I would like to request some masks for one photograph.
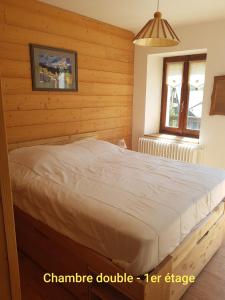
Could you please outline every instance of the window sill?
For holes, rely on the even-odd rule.
[[[176,143],[184,143],[199,144],[199,139],[197,138],[186,137],[173,135],[160,133],[155,134],[143,135],[146,137],[148,137],[156,139],[160,139],[172,141]]]

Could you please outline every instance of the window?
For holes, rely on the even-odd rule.
[[[164,58],[163,80],[162,91],[161,123],[160,130],[161,133],[169,133],[184,136],[189,136],[198,137],[199,135],[202,112],[202,106],[204,89],[205,79],[206,54],[199,54],[194,55]]]

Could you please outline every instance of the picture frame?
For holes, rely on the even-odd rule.
[[[29,44],[30,50],[31,71],[32,83],[32,91],[60,91],[64,92],[69,91],[78,91],[78,71],[77,56],[77,52],[69,50],[33,44]]]
[[[213,90],[212,94],[211,101],[210,115],[225,115],[225,75],[221,76],[215,76],[214,79],[214,83]]]

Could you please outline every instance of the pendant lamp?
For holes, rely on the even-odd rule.
[[[157,9],[157,10],[154,15],[154,18],[147,22],[146,24],[136,36],[132,42],[136,45],[144,46],[159,47],[166,47],[178,45],[180,41],[178,37],[170,25],[167,20],[163,19],[162,16],[161,12],[158,11],[159,7],[159,0],[158,0]]]

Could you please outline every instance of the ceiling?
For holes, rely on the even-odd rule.
[[[157,5],[157,0],[40,0],[42,1],[80,14],[86,16],[132,31],[135,33],[139,31],[148,20],[152,17]],[[190,24],[200,23],[225,18],[225,0],[160,0],[159,10],[163,13],[163,17],[167,19],[173,26],[180,26]]]

